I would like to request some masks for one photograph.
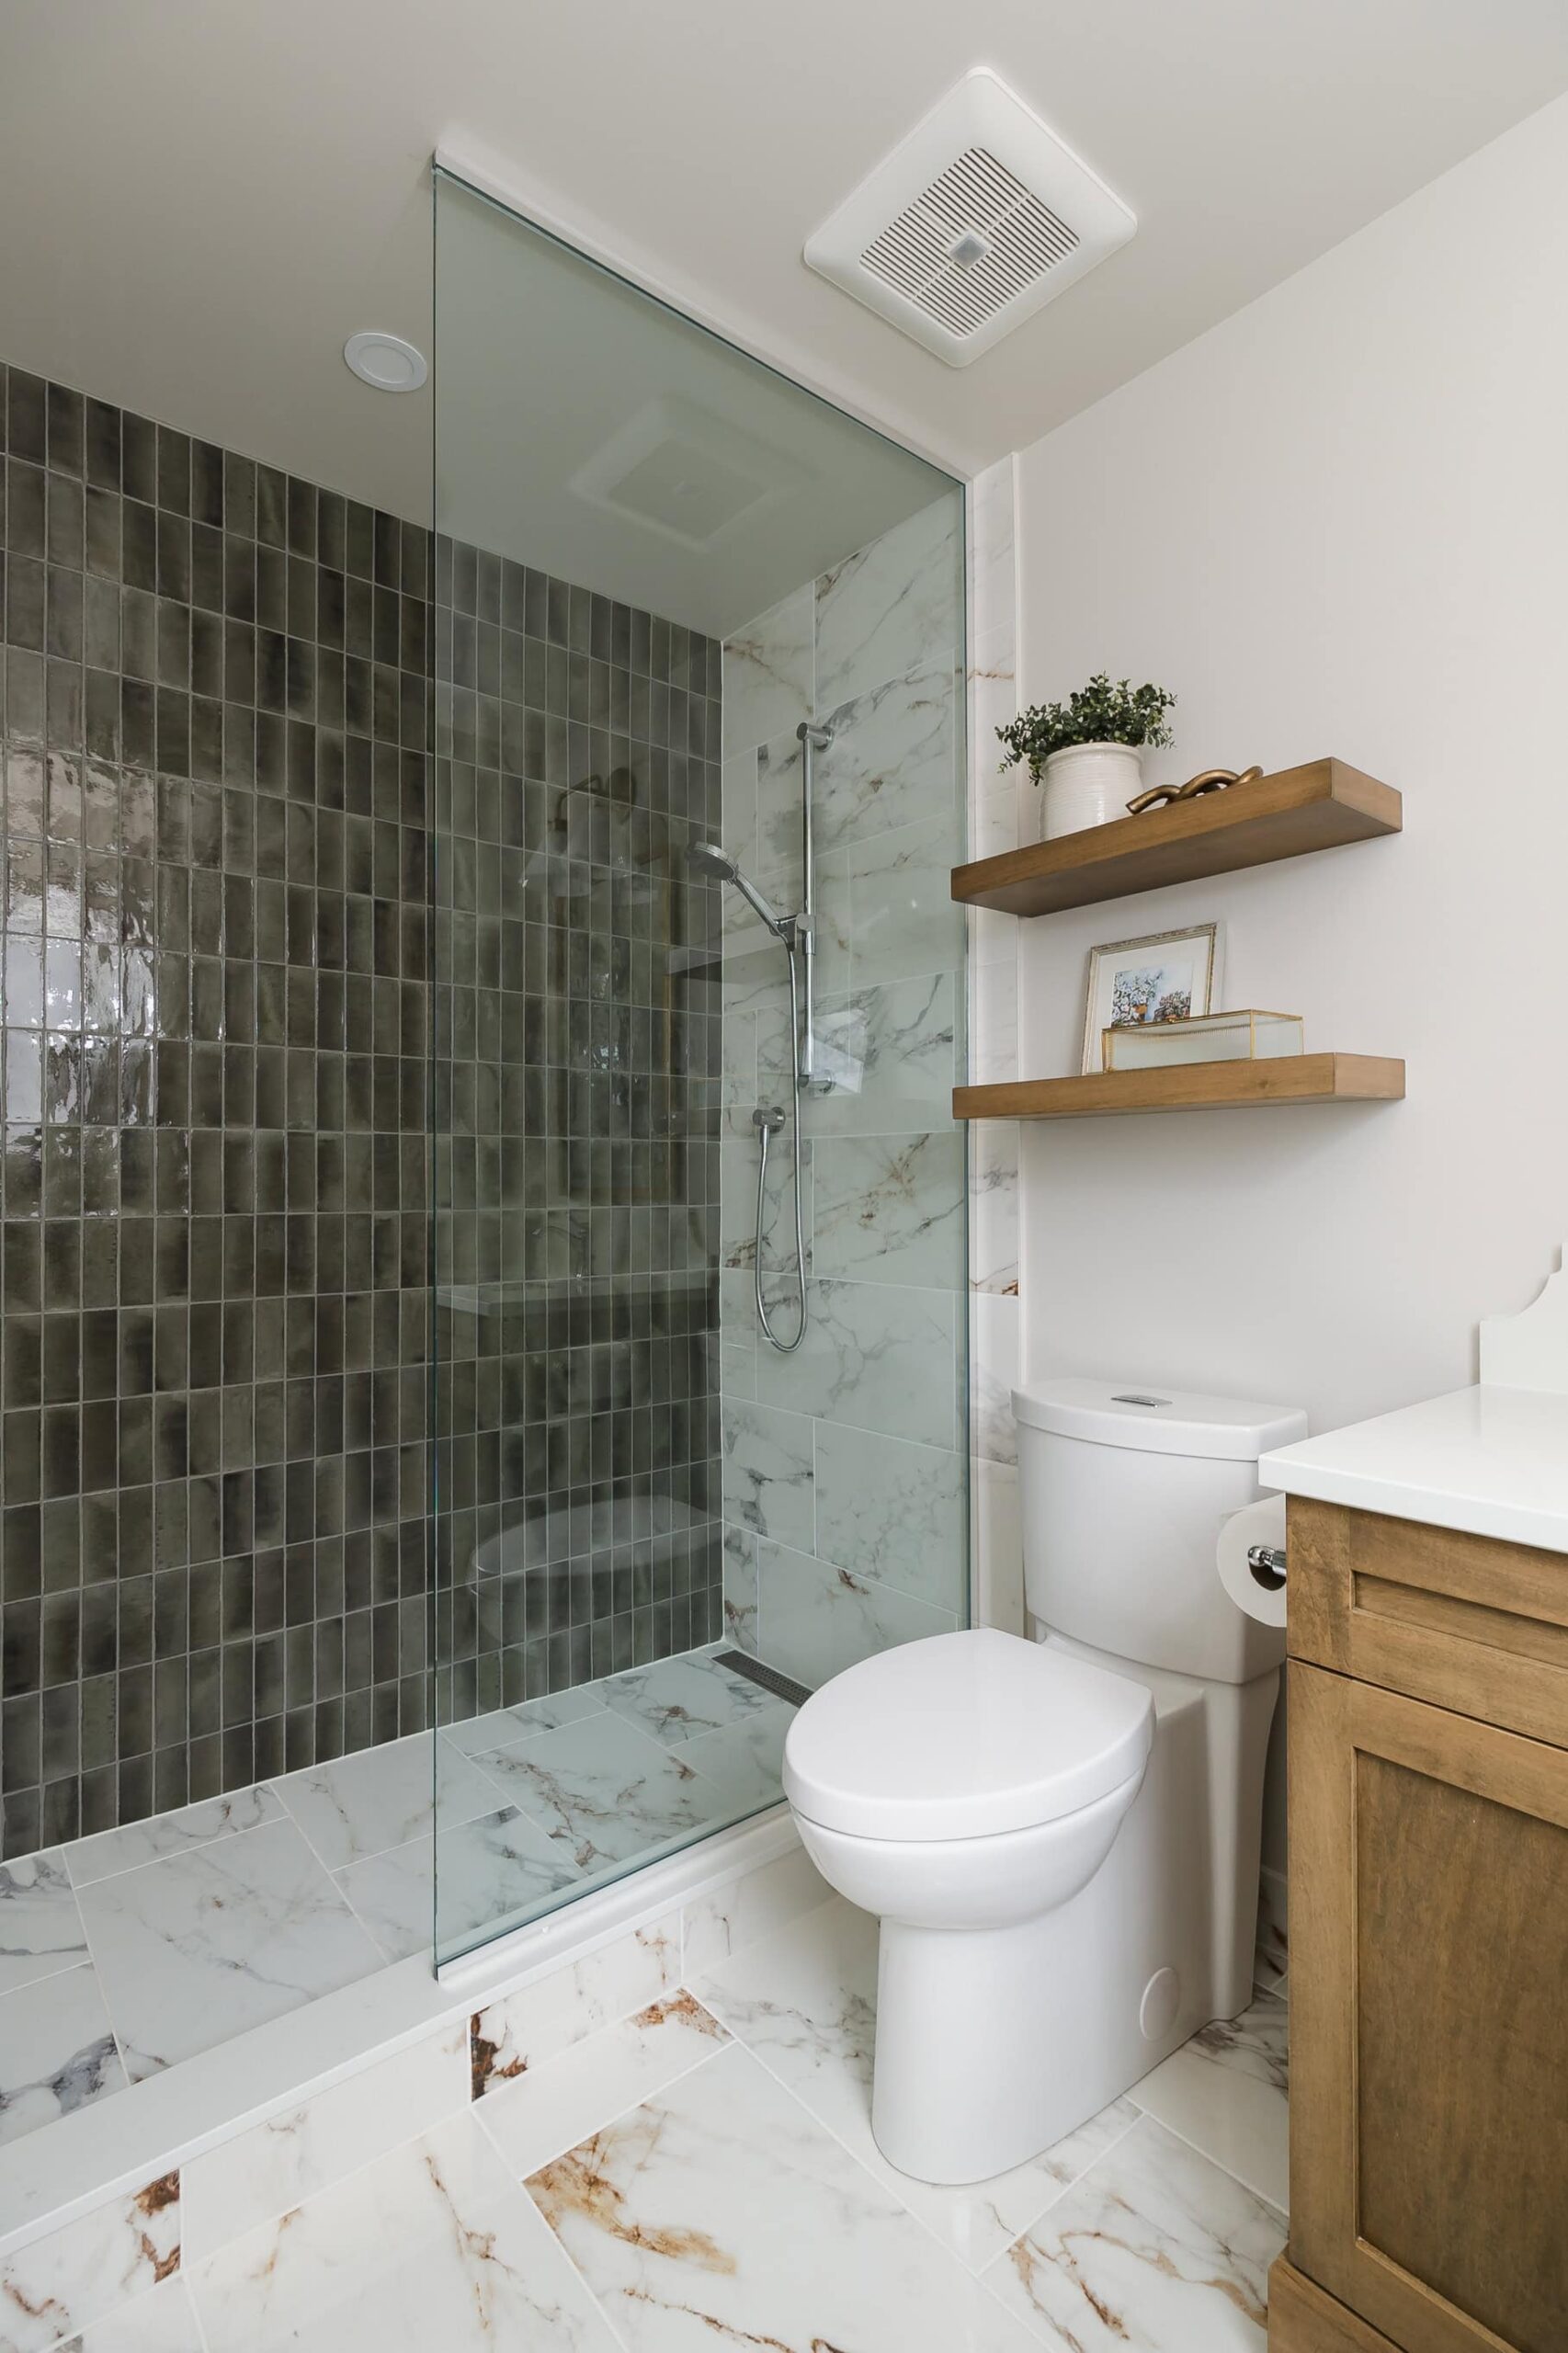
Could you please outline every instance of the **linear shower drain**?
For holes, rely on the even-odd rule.
[[[809,1688],[792,1678],[744,1654],[732,1650],[714,1654],[714,1663],[753,1682],[792,1705],[799,1706],[811,1696]]]

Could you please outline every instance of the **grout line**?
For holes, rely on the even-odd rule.
[[[733,2047],[736,2039],[713,2011],[708,2013],[722,2029],[724,2040],[704,2052],[614,2110],[610,2116],[564,2145],[540,2158],[530,2170],[537,2172],[621,2120],[676,2084],[714,2061],[725,2048]],[[640,2009],[598,2029],[593,2035],[567,2047],[539,2069],[528,2071],[534,2081],[541,2080],[547,2068],[588,2049],[599,2038],[615,2032],[642,2013]],[[472,2110],[490,2143],[500,2155],[509,2174],[526,2190],[528,2176],[517,2176],[494,2131],[485,2123],[483,2113],[488,2099],[504,2099],[513,2086],[505,2084],[495,2092],[472,2102]],[[678,1985],[641,2007],[644,2010],[690,1991],[683,1985]]]
[[[67,1872],[74,1893],[131,1876],[134,1872],[203,1851],[291,1818],[275,1781],[267,1781],[243,1786],[235,1790],[222,1792],[217,1799],[196,1803],[220,1802],[266,1790],[277,1800],[281,1812],[256,1823],[225,1827],[206,1837],[98,1875],[88,1881],[77,1881],[71,1869],[71,1849],[89,1843],[86,1839],[74,1840],[62,1849]],[[147,1828],[158,1822],[172,1820],[188,1808],[174,1808],[134,1824],[115,1826],[128,1830]],[[113,1831],[90,1836],[117,1835]]]

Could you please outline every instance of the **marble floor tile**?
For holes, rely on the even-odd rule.
[[[83,1889],[78,1899],[129,2075],[133,2083],[380,1968],[381,1955],[291,1820],[281,1820],[188,1853],[171,1856]]]
[[[663,1996],[642,2011],[574,2044],[543,2064],[501,2085],[483,2099],[476,2113],[519,2181],[674,2081],[731,2040],[722,2025],[687,1991]]]
[[[62,1849],[47,1849],[0,1867],[0,1995],[64,1970],[75,1969],[89,1959],[82,1920]]]
[[[289,1775],[276,1785],[278,1796],[323,1863],[333,1872],[430,1834],[434,1801],[443,1829],[494,1810],[494,1795],[482,1772],[465,1756],[445,1744],[435,1759],[429,1734],[416,1735],[372,1747]]]
[[[540,1827],[510,1807],[495,1810],[496,1790],[486,1783],[486,1799],[493,1811],[475,1819],[442,1825],[437,1841],[426,1835],[333,1874],[335,1884],[390,1961],[430,1949],[433,1925],[442,1950],[560,1890],[579,1874]]]
[[[270,2353],[285,2345],[301,2353],[617,2353],[616,2338],[528,2199],[471,2116],[463,2115],[327,2189],[196,2267],[187,2283],[211,2353]]]
[[[608,1709],[601,1714],[484,1756],[483,1768],[505,1799],[540,1824],[573,1865],[585,1873],[640,1856],[643,1851],[722,1817],[722,1792],[682,1762],[678,1751],[669,1750]]]
[[[95,1968],[85,1965],[58,1972],[0,1997],[0,2143],[13,2140],[124,2087],[126,2079]]]
[[[61,2353],[207,2353],[185,2279],[177,2272],[87,2328],[81,2336],[59,2349]]]
[[[697,1737],[751,1718],[773,1704],[767,1690],[718,1664],[711,1654],[699,1653],[661,1661],[615,1676],[604,1687],[606,1705],[665,1745],[676,1746]]]
[[[500,2086],[540,2068],[563,2051],[676,1992],[680,1974],[682,1917],[677,1911],[616,1938],[585,1955],[487,2003],[472,2018],[472,2087],[475,2098],[493,2096]]]
[[[477,1756],[592,1715],[603,1707],[602,1685],[596,1683],[545,1696],[442,1727],[440,1738],[466,1756]]]
[[[183,1809],[78,1840],[65,1850],[66,1865],[74,1885],[81,1887],[170,1855],[187,1851],[283,1817],[283,1808],[270,1785],[263,1783],[199,1802]]]
[[[1042,2156],[988,2181],[950,2189],[919,2182],[892,2167],[877,2147],[870,2131],[870,2097],[876,2011],[877,1922],[837,1899],[709,1973],[694,1976],[694,1989],[731,2030],[895,2196],[972,2269],[980,2270],[1031,2223],[1138,2120],[1132,2105],[1120,2100]]]
[[[1134,2102],[1283,2211],[1289,2207],[1287,2006],[1276,1995],[1262,1995],[1237,2020],[1209,2025],[1131,2089]]]
[[[1051,2347],[1070,2346],[1077,2353],[1266,2353],[1267,2269],[1286,2242],[1285,2221],[1272,2207],[1150,2117],[1143,2117],[1027,2233],[992,2264],[984,2276],[1002,2300]]]
[[[680,1750],[683,1760],[723,1791],[727,1812],[742,1807],[757,1808],[778,1802],[783,1791],[781,1779],[784,1743],[796,1710],[790,1703],[771,1701],[767,1693],[757,1690],[764,1705],[737,1722],[696,1737]]]
[[[1040,2340],[942,2247],[746,2051],[732,2044],[528,2178],[528,2188],[631,2353],[694,2353],[722,2345],[844,2347],[865,2353],[1022,2353]]]

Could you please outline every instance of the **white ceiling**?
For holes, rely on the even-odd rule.
[[[396,509],[424,511],[429,448],[428,394],[392,400],[358,385],[339,358],[347,333],[373,325],[429,341],[430,153],[440,142],[483,157],[518,190],[756,347],[960,471],[1024,444],[1190,338],[1568,86],[1568,12],[1559,0],[6,0],[0,11],[0,356]],[[1000,72],[1138,212],[1133,243],[968,370],[953,372],[804,267],[800,250],[809,231],[961,71],[978,62]]]

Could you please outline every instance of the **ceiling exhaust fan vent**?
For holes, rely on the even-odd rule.
[[[963,79],[808,241],[807,264],[892,322],[952,366],[966,365],[1131,237],[1136,225],[1132,213],[987,69],[975,69]]]

